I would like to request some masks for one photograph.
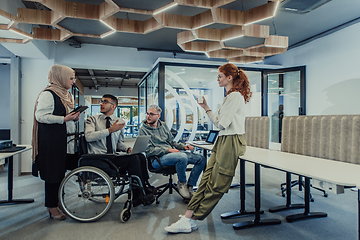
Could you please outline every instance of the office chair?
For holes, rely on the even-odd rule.
[[[184,202],[188,203],[189,199],[183,198],[180,194],[177,188],[177,184],[173,182],[173,175],[176,174],[176,170],[175,166],[163,166],[157,156],[152,156],[147,158],[148,166],[148,170],[153,173],[160,174],[170,177],[168,183],[161,185],[155,188],[159,191],[158,192],[156,196],[156,204],[159,204],[160,202],[158,199],[168,190],[169,190],[169,194],[172,194],[173,190],[174,190],[182,197]],[[155,168],[151,165],[153,161],[158,161],[158,162],[160,166],[159,168]],[[191,168],[187,168],[186,171],[190,171],[193,169]]]
[[[299,191],[302,191],[302,187],[306,186],[305,185],[305,183],[302,177],[303,176],[299,176],[298,180],[292,180],[290,186],[291,188],[296,186],[299,185]],[[310,183],[310,187],[322,192],[324,197],[328,197],[328,195],[325,190],[315,187],[311,184]],[[282,197],[285,197],[286,193],[286,187],[283,187],[287,184],[285,183],[283,183],[280,185],[282,193]],[[311,192],[310,195],[310,201],[313,202],[314,202],[314,197],[313,199]]]

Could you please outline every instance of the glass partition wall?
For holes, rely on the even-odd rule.
[[[218,65],[207,65],[163,62],[159,62],[143,79],[139,85],[139,122],[143,121],[146,117],[146,111],[148,106],[152,104],[156,104],[160,106],[163,111],[160,119],[165,122],[174,135],[176,141],[182,142],[196,140],[203,140],[206,136],[209,130],[217,128],[211,123],[204,110],[195,102],[197,97],[204,97],[211,109],[216,113],[221,106],[225,95],[224,88],[219,87],[217,82],[218,70]],[[297,108],[301,106],[304,107],[299,99],[301,98],[300,92],[305,90],[304,85],[300,89],[300,68],[296,71],[288,72],[283,76],[279,77],[281,74],[280,70],[273,70],[253,68],[242,68],[249,79],[252,95],[250,102],[245,105],[246,116],[267,116],[268,111],[270,119],[275,114],[274,105],[277,111],[281,103],[288,106],[286,110],[287,114],[293,114],[291,106],[295,104]],[[279,135],[275,136],[279,131],[272,130],[269,141],[280,141]],[[281,89],[279,81],[283,82],[285,88]],[[274,120],[270,123],[274,126]]]
[[[206,136],[209,130],[217,128],[211,122],[202,108],[197,104],[196,97],[204,97],[211,109],[217,113],[222,104],[225,96],[224,88],[218,86],[217,78],[218,74],[218,65],[206,65],[159,62],[144,78],[139,85],[139,119],[144,121],[147,107],[152,104],[158,104],[163,110],[161,118],[172,131],[176,141],[182,142],[196,140],[203,140]],[[261,116],[261,71],[249,69],[244,69],[249,79],[253,94],[251,101],[246,106],[247,116]]]

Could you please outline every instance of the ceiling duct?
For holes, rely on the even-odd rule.
[[[281,4],[282,11],[283,10],[300,14],[305,14],[314,10],[331,1],[332,0],[284,0]]]

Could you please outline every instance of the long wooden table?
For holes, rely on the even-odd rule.
[[[1,152],[0,155],[0,159],[4,158],[8,159],[9,163],[8,168],[8,199],[6,200],[2,200],[0,201],[0,205],[6,205],[17,204],[30,203],[34,202],[34,199],[13,199],[13,157],[14,155],[22,153],[31,149],[33,148],[29,145],[18,145],[18,147],[25,147],[25,148],[15,152]]]
[[[305,209],[303,213],[286,216],[287,221],[291,222],[302,219],[322,217],[327,217],[326,213],[312,212],[310,210],[310,179],[316,179],[342,186],[355,186],[360,189],[360,179],[359,175],[360,169],[360,165],[313,157],[270,150],[252,147],[247,147],[246,153],[240,157],[241,160],[250,162],[255,164],[255,220],[237,223],[232,226],[236,229],[240,229],[248,227],[280,223],[280,220],[275,219],[263,220],[260,217],[260,166],[265,166],[277,169],[285,172],[303,176],[305,177]],[[359,218],[358,235],[360,240],[360,193],[358,193],[358,210]]]

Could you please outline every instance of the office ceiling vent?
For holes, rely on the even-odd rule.
[[[332,0],[284,0],[283,2],[282,0],[281,6],[282,10],[300,14],[305,14],[314,10],[331,1]]]

